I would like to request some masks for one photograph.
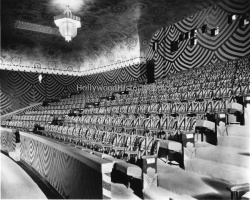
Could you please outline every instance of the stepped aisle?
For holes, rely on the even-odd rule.
[[[1,199],[47,199],[43,192],[41,190],[35,182],[29,177],[27,173],[12,160],[3,154],[1,152],[0,156],[1,162]]]

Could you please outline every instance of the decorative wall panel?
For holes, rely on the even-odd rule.
[[[71,156],[63,152],[44,143],[28,137],[21,135],[21,159],[24,161],[34,169],[50,183],[64,198],[71,199],[99,199],[103,197],[102,174],[85,164]]]
[[[8,152],[12,152],[15,151],[16,143],[16,136],[15,134],[16,130],[14,129],[12,129],[0,127],[1,146],[1,150]]]
[[[81,77],[61,75],[45,74],[41,75],[43,76],[42,83],[39,83],[38,79],[39,73],[20,72],[14,71],[0,70],[1,99],[1,115],[2,115],[21,108],[30,105],[30,103],[39,102],[43,101],[46,98],[52,98],[67,93],[71,92],[76,91],[78,85],[108,85],[116,83],[129,82],[131,81],[142,80],[146,78],[146,64],[141,64],[123,68],[122,68],[102,73],[95,74]]]
[[[221,61],[233,60],[250,54],[250,25],[240,26],[239,23],[241,17],[250,10],[250,1],[246,0],[226,0],[183,20],[168,27],[160,29],[153,37],[150,44],[147,55],[147,60],[155,59],[156,63],[156,67],[155,74],[156,78],[162,78],[169,74],[179,71],[211,64]],[[179,39],[180,34],[187,32],[194,28],[197,28],[197,45],[189,46],[189,39],[179,42],[177,51],[172,53],[171,52],[171,41],[175,41]],[[237,14],[237,19],[231,23],[233,24],[228,24],[228,14]],[[211,36],[211,29],[219,26],[219,34],[215,36]],[[207,33],[202,33],[201,28],[206,23],[208,29]],[[154,50],[153,47],[156,42],[158,48]]]

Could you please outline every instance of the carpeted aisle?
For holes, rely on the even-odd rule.
[[[180,169],[179,166],[171,166],[163,162],[159,158],[158,163],[158,186],[167,189],[167,190],[181,195],[186,194],[197,199],[231,199],[230,192],[226,190],[227,185],[232,184],[240,184],[249,182],[250,170],[249,172],[250,162],[249,152],[250,148],[250,131],[249,127],[243,126],[227,126],[227,135],[221,136],[218,137],[218,145],[216,146],[204,143],[196,143],[196,156],[197,157],[185,160],[185,170]]]
[[[23,169],[19,166],[12,160],[8,157],[1,153],[0,152],[1,166],[1,199],[47,199],[43,192],[41,190],[38,186]]]

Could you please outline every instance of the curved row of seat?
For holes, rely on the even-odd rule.
[[[80,94],[76,94],[33,111],[29,111],[20,116],[13,116],[12,121],[6,123],[7,126],[16,127],[23,130],[29,130],[36,123],[44,127],[44,130],[40,130],[43,135],[63,141],[65,141],[101,152],[110,154],[115,157],[134,163],[143,156],[148,155],[157,155],[159,147],[163,147],[168,150],[168,153],[172,151],[167,140],[172,140],[179,142],[177,150],[181,153],[187,172],[180,171],[171,169],[171,174],[168,174],[169,180],[161,177],[160,182],[162,187],[170,189],[175,189],[181,182],[176,183],[173,177],[179,175],[184,179],[190,176],[190,172],[195,173],[195,178],[199,172],[224,181],[234,182],[237,173],[241,178],[235,182],[239,183],[244,179],[242,173],[233,171],[233,169],[241,169],[242,166],[235,164],[233,159],[224,159],[219,151],[224,153],[230,150],[232,158],[237,158],[244,163],[244,155],[237,156],[240,151],[235,148],[231,138],[228,140],[223,137],[219,138],[219,144],[223,147],[211,146],[211,145],[195,149],[194,137],[196,125],[198,120],[206,120],[208,115],[206,114],[223,113],[227,114],[227,110],[229,103],[236,101],[238,97],[250,95],[250,89],[249,56],[241,59],[230,62],[223,62],[213,65],[187,71],[168,76],[154,84],[144,86],[136,84],[127,85],[127,87],[134,87],[137,89],[124,93],[118,91],[111,96],[110,92],[105,91],[97,92],[87,91]],[[62,125],[48,124],[48,119],[52,118],[48,115],[60,116],[64,116]],[[225,172],[218,172],[224,165],[231,174],[225,177]],[[75,116],[68,115],[71,109],[75,109],[79,111]],[[206,164],[210,168],[215,170],[213,175],[210,169],[203,169]],[[224,144],[230,144],[234,149],[224,148]],[[212,157],[206,150],[208,149],[213,152]],[[197,158],[194,149],[198,153]],[[187,139],[189,142],[182,142]],[[219,157],[222,161],[217,161]],[[173,156],[171,153],[167,156]],[[202,165],[202,169],[198,167]]]

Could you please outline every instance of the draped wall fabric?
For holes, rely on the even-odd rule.
[[[250,54],[250,25],[240,27],[239,24],[240,16],[248,12],[249,14],[250,6],[250,0],[226,0],[226,1],[215,5],[173,25],[159,30],[153,37],[150,44],[147,55],[147,60],[155,59],[156,66],[155,75],[156,79],[163,78],[167,75],[179,71],[215,63],[219,61],[224,61],[236,59]],[[171,53],[171,41],[178,40],[180,34],[187,32],[194,28],[198,28],[196,37],[198,42],[197,45],[189,46],[189,40],[185,40],[179,43],[177,52]],[[208,30],[219,26],[219,35],[211,37],[210,30],[206,33],[202,33],[201,28],[203,24],[207,24]],[[228,24],[228,14],[234,14],[238,15],[236,20],[232,24]],[[155,43],[157,43],[158,47],[155,51],[153,48]]]
[[[14,71],[0,70],[1,100],[1,115],[8,113],[26,106],[30,105],[30,103],[39,102],[43,101],[46,98],[52,98],[67,93],[72,92],[77,90],[77,86],[98,85],[109,85],[117,83],[129,82],[138,80],[142,80],[146,79],[146,65],[142,63],[142,64],[114,70],[107,72],[90,75],[81,77],[61,75],[45,74],[41,75],[43,76],[42,83],[39,83],[38,79],[39,73],[22,72]]]

